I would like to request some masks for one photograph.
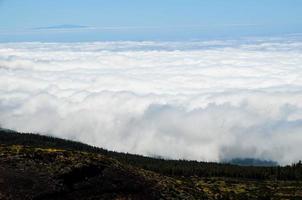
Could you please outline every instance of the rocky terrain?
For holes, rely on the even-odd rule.
[[[31,134],[22,134],[6,130],[0,130],[0,200],[19,200],[84,199],[208,199],[214,200],[223,199],[277,199],[302,199],[301,163],[284,167],[245,167],[226,164],[200,163],[189,161],[173,161],[142,157],[142,156],[112,152],[71,141]],[[204,168],[212,173],[201,174],[195,172],[203,172]],[[269,173],[265,176],[259,176],[263,173]],[[245,177],[256,177],[254,178],[243,178]]]
[[[174,179],[162,176],[155,173],[136,168],[122,164],[115,160],[98,154],[84,152],[68,151],[58,149],[25,147],[20,145],[4,146],[0,146],[0,199],[98,199],[191,199],[198,198],[202,199],[203,192],[185,186]]]

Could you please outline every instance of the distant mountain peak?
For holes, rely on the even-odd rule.
[[[61,24],[59,25],[48,26],[42,27],[37,27],[33,29],[38,30],[50,30],[65,29],[77,29],[90,28],[90,26],[86,26],[73,24]]]
[[[279,164],[276,161],[268,160],[259,159],[255,158],[234,158],[232,159],[224,162],[226,163],[235,164],[233,165],[248,166],[268,166],[266,167],[272,166],[276,166]]]

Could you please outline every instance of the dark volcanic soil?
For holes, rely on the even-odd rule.
[[[26,147],[18,145],[0,146],[0,199],[18,199],[22,200],[31,199],[111,199],[203,199],[202,192],[195,196],[191,195],[198,192],[177,183],[174,179],[165,177],[154,173],[121,164],[117,161],[98,154],[50,149],[46,149]]]

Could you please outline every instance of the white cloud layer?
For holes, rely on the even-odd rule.
[[[276,160],[282,164],[286,164],[302,159],[302,41],[295,39],[276,39],[258,40],[254,39],[249,41],[168,42],[105,42],[81,43],[0,43],[0,123],[2,127],[27,132],[37,132],[80,141],[113,150],[149,155],[158,155],[170,158],[180,158],[213,161],[218,161],[238,157],[250,157]]]

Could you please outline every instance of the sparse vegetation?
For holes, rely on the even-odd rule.
[[[77,196],[77,199],[214,199],[302,199],[302,163],[299,162],[290,166],[256,167],[180,160],[179,161],[150,158],[137,155],[109,151],[81,143],[50,137],[31,134],[22,134],[1,129],[0,134],[0,199],[73,199]]]
[[[247,166],[242,166],[220,163],[202,162],[182,160],[169,160],[147,157],[132,154],[115,152],[91,146],[78,142],[71,141],[52,137],[33,134],[24,134],[3,130],[0,133],[0,140],[2,144],[13,145],[27,145],[44,148],[56,148],[68,150],[85,151],[85,152],[98,153],[114,158],[121,162],[165,175],[172,176],[180,176],[219,177],[224,177],[243,178],[261,180],[302,180],[302,163],[300,162],[287,166],[282,167],[278,166],[267,167]]]

